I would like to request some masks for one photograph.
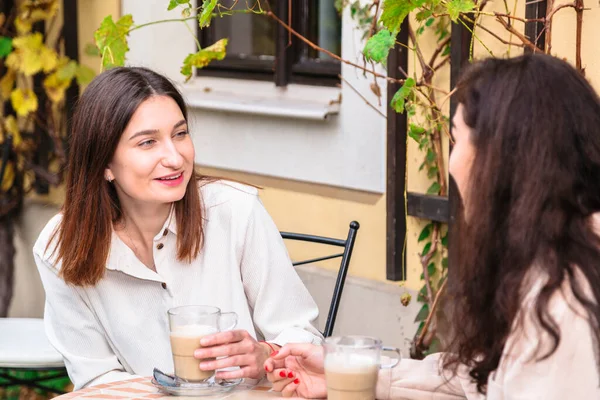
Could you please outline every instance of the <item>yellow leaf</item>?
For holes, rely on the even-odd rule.
[[[13,184],[15,176],[14,171],[14,169],[12,163],[7,163],[4,173],[4,177],[0,177],[1,180],[2,178],[1,184],[1,188],[3,192],[5,192],[9,191]]]
[[[40,55],[40,59],[42,63],[43,72],[48,73],[55,69],[57,65],[58,61],[58,54],[54,50],[44,46],[41,51]]]
[[[220,40],[209,46],[200,50],[196,53],[189,54],[184,60],[184,64],[181,68],[181,74],[186,76],[186,81],[190,79],[192,75],[192,67],[202,68],[208,65],[213,60],[222,60],[226,54],[226,48],[229,40],[225,38]]]
[[[56,66],[58,62],[58,56],[55,51],[45,46],[43,42],[43,37],[41,33],[38,32],[15,38],[13,41],[13,47],[16,49],[6,58],[6,65],[11,68],[21,72],[27,76],[34,75],[43,69],[45,73],[52,71]]]
[[[31,112],[35,112],[38,108],[38,100],[34,92],[30,89],[23,90],[19,88],[15,88],[10,95],[13,108],[19,116],[27,116]]]
[[[18,16],[15,20],[15,26],[19,35],[23,35],[28,33],[31,32],[32,26],[31,22],[25,21],[19,17]]]
[[[12,114],[5,119],[5,125],[4,127],[7,133],[13,136],[13,147],[17,147],[21,144],[22,140],[22,139],[18,126],[18,124],[16,119]]]
[[[43,20],[48,19],[54,16],[58,10],[59,5],[57,0],[26,0],[21,3],[20,10],[20,17],[27,21],[34,22]]]
[[[45,78],[43,84],[46,92],[48,96],[53,103],[59,103],[64,99],[66,91],[70,85],[72,78],[67,80],[59,78],[59,72],[55,72]]]
[[[0,94],[3,99],[7,100],[12,92],[15,82],[15,77],[16,75],[13,69],[9,69],[5,75],[0,79]]]

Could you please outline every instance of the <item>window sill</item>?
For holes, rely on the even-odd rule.
[[[298,119],[324,121],[331,115],[339,114],[341,89],[337,88],[299,85],[289,85],[285,88],[278,88],[271,82],[205,77],[198,77],[188,84],[183,85],[182,89],[189,107],[206,110]]]

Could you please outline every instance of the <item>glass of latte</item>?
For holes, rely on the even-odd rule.
[[[392,368],[398,364],[401,357],[400,350],[396,348],[384,347],[379,339],[362,336],[341,336],[327,338],[324,343],[325,355],[325,372],[328,400],[375,400],[375,392],[378,372],[380,368]],[[381,355],[382,351],[396,352],[397,358],[390,365],[381,365]]]
[[[219,332],[233,329],[237,323],[237,314],[234,312],[222,313],[219,308],[210,306],[192,305],[173,308],[168,311],[170,330],[170,340],[174,364],[174,372],[176,376],[190,382],[203,382],[212,377],[216,371],[204,371],[199,368],[200,362],[205,361],[194,358],[194,351],[201,347],[200,340],[205,336]]]

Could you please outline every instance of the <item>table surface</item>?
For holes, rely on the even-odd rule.
[[[60,368],[65,366],[62,357],[50,344],[45,334],[43,319],[21,318],[0,318],[0,368],[26,368],[30,369],[43,368]]]
[[[98,385],[63,395],[55,398],[59,400],[77,399],[81,400],[86,399],[169,399],[185,398],[170,395],[162,392],[152,384],[150,376]],[[270,391],[270,385],[266,382],[262,382],[257,385],[248,385],[243,382],[231,391],[219,395],[196,397],[184,397],[188,399],[192,398],[196,399],[215,400],[219,399],[236,400],[282,399],[279,393]]]

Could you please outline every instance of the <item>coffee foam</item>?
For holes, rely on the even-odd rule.
[[[174,327],[171,332],[171,336],[184,337],[196,337],[208,335],[213,334],[218,332],[216,328],[206,325],[195,324],[186,325],[178,326]]]
[[[364,371],[378,368],[376,361],[372,357],[364,355],[352,353],[345,354],[341,353],[336,353],[334,354],[327,354],[325,361],[325,369],[332,372],[347,373],[357,373],[366,372]]]

